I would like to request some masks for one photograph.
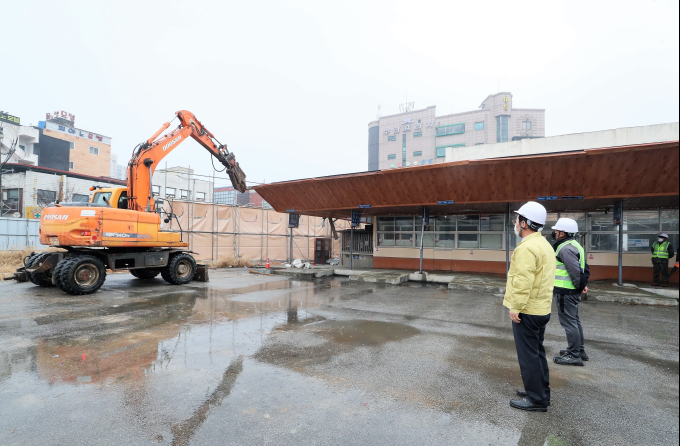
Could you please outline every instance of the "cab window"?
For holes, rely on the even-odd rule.
[[[127,195],[127,191],[122,191],[120,196],[118,200],[117,207],[119,209],[128,209]]]
[[[104,200],[105,197],[109,201],[112,194],[112,192],[98,192],[94,194],[94,195],[92,203],[98,205],[107,206],[107,204]]]

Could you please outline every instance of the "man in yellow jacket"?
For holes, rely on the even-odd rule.
[[[546,412],[550,402],[549,373],[545,350],[543,345],[545,329],[550,317],[556,270],[556,262],[554,250],[550,244],[540,233],[547,217],[546,209],[538,202],[528,202],[516,211],[515,232],[522,239],[515,249],[512,257],[507,279],[506,290],[503,303],[509,310],[524,389],[516,392],[522,399],[510,400],[510,406],[522,410]]]

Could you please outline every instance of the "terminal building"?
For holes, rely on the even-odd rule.
[[[526,138],[539,138],[545,136],[545,109],[517,108],[513,107],[513,95],[507,91],[487,96],[476,110],[437,116],[436,106],[429,106],[423,109],[411,110],[412,104],[407,105],[405,112],[387,116],[378,116],[376,121],[369,122],[368,143],[368,171],[422,166],[445,162],[445,150],[499,143]],[[479,150],[483,153],[485,149],[480,146]]]
[[[405,169],[386,168],[378,171],[261,185],[254,188],[276,211],[331,218],[350,219],[353,210],[358,211],[372,223],[359,232],[368,237],[352,250],[366,260],[354,265],[419,271],[422,238],[423,270],[505,274],[511,252],[518,242],[512,227],[513,212],[527,201],[540,201],[550,213],[542,234],[549,238],[552,224],[560,217],[573,217],[579,224],[579,239],[584,247],[593,280],[618,278],[618,250],[622,250],[623,281],[652,281],[651,246],[660,231],[667,232],[675,250],[679,242],[680,177],[677,170],[680,163],[678,122],[664,124],[496,143],[485,142],[484,151],[475,146],[445,147],[439,163]],[[614,221],[616,206],[623,206],[621,226]],[[425,208],[430,214],[429,227],[422,226]],[[671,280],[678,283],[677,274]]]

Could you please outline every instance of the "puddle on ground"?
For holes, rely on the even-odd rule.
[[[332,342],[353,346],[377,346],[392,341],[399,341],[420,334],[420,330],[405,324],[378,321],[362,320],[352,320],[350,321],[327,321],[314,326],[313,332],[327,339]]]

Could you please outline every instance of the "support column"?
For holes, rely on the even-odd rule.
[[[420,248],[420,258],[419,271],[422,275],[423,269],[423,260],[424,234],[425,220],[426,208],[423,208],[422,221],[421,227]]]
[[[353,268],[353,244],[354,230],[354,226],[355,225],[351,224],[350,241],[350,270],[354,269]]]
[[[506,278],[509,271],[510,257],[509,251],[510,237],[510,230],[509,232],[510,224],[510,203],[506,203],[506,225],[505,229],[506,235],[506,244],[505,248],[506,252]]]
[[[619,201],[620,215],[619,229],[618,244],[618,285],[623,287],[622,268],[623,242],[623,200]]]

